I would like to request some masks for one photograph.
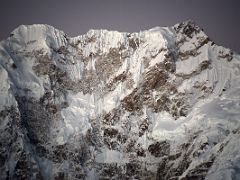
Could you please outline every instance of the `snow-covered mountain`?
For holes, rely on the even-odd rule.
[[[72,38],[49,25],[39,25],[21,26],[13,31],[8,39],[0,42],[0,179],[136,179],[209,179],[213,180],[240,179],[240,56],[225,48],[217,45],[209,39],[202,29],[189,20],[171,27],[158,27],[137,33],[124,33],[115,31],[99,30],[91,30],[84,35]]]

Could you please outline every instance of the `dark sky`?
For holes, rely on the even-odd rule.
[[[157,26],[170,26],[185,20],[191,19],[201,26],[213,41],[220,45],[231,48],[240,54],[240,0],[83,0],[2,0],[0,4],[0,28],[0,40],[6,38],[12,30],[22,24],[31,24],[40,23],[49,24],[59,29],[64,30],[64,32],[71,36],[75,36],[84,33],[90,29],[97,29],[101,28],[113,30],[132,32],[151,28]]]

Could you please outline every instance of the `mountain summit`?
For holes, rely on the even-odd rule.
[[[85,34],[73,38],[49,25],[40,25],[20,26],[11,33],[9,38],[0,43],[0,175],[0,179],[104,179],[208,179],[238,179],[240,174],[240,56],[228,49],[217,45],[192,21],[187,21],[170,27],[158,27],[137,33],[131,33],[103,30],[90,30]]]

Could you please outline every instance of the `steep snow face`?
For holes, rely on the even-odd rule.
[[[228,178],[237,179],[239,166],[238,160],[234,159],[239,154],[237,145],[239,137],[240,117],[239,95],[240,83],[240,56],[235,54],[231,50],[215,45],[201,29],[192,22],[184,22],[171,27],[158,27],[137,33],[124,33],[115,31],[99,30],[91,30],[84,35],[72,38],[68,37],[65,33],[47,25],[41,25],[21,26],[12,32],[9,38],[0,44],[0,120],[1,142],[0,147],[1,179],[16,178],[39,179],[102,179],[169,179],[174,178],[211,179]]]

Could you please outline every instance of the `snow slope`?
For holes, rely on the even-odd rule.
[[[217,45],[193,22],[187,21],[170,27],[158,27],[136,33],[131,33],[103,30],[91,30],[85,34],[73,38],[49,25],[23,25],[14,30],[8,38],[0,43],[0,157],[1,179],[184,179],[239,179],[239,145],[240,124],[239,120],[240,114],[239,93],[240,85],[240,56],[228,49]]]

